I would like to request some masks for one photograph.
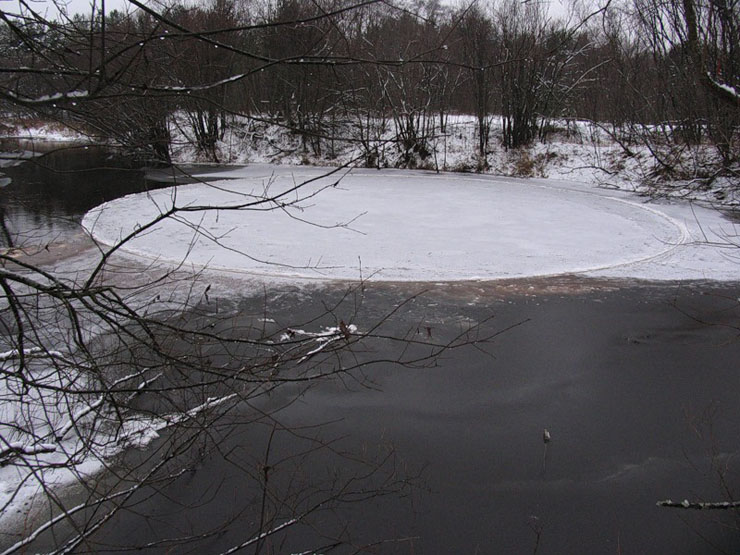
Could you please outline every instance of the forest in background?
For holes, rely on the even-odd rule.
[[[32,3],[1,14],[0,111],[20,117],[59,121],[103,141],[112,141],[150,159],[170,163],[174,144],[185,139],[205,160],[220,161],[220,142],[234,122],[278,125],[298,140],[305,155],[331,160],[338,141],[351,142],[358,154],[356,162],[364,166],[429,167],[434,151],[432,138],[446,132],[450,115],[467,114],[475,117],[475,170],[487,171],[491,148],[523,149],[554,134],[577,133],[576,121],[590,121],[619,146],[626,159],[635,155],[635,148],[647,149],[654,162],[656,178],[712,181],[722,176],[734,188],[738,182],[740,95],[740,9],[736,0],[612,0],[571,6],[569,13],[551,17],[543,3],[509,0],[464,2],[453,8],[436,0],[393,1],[383,0],[217,0],[195,5],[173,2],[164,8],[129,0],[130,10],[106,12],[102,3],[87,14],[48,19]],[[698,148],[711,154],[686,163],[687,154]]]

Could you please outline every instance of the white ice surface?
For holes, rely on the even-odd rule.
[[[223,209],[188,212],[162,222],[124,246],[125,251],[141,256],[251,274],[301,278],[346,279],[369,278],[390,281],[428,281],[492,279],[569,274],[661,280],[687,279],[740,280],[740,248],[736,246],[738,229],[715,210],[682,202],[649,202],[630,193],[557,180],[500,178],[485,175],[358,169],[345,176],[333,187],[338,175],[320,179],[277,199],[284,207],[271,202],[251,211]],[[264,195],[275,196],[308,179],[321,176],[327,169],[258,165],[206,175],[207,182],[121,198],[88,212],[83,223],[99,242],[112,244],[174,205],[181,207],[228,207],[256,201]],[[195,232],[196,226],[213,238]]]

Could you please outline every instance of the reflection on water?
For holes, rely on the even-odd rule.
[[[4,168],[16,166],[24,161],[42,153],[43,144],[36,141],[26,139],[6,138],[0,138],[0,168]],[[46,143],[48,149],[50,144]]]
[[[142,191],[160,186],[147,182],[140,162],[103,147],[74,144],[34,142],[4,139],[0,143],[5,163],[0,178],[0,219],[2,223],[0,243],[4,245],[36,244],[79,230],[79,222],[86,211],[99,204],[126,194]],[[22,164],[10,163],[23,159]]]

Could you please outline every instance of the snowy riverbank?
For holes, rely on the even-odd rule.
[[[222,137],[208,154],[198,149],[184,114],[173,114],[170,119],[171,155],[175,164],[213,163],[216,155],[219,165],[248,165],[261,164],[326,167],[366,167],[370,152],[374,166],[385,169],[402,167],[447,172],[526,178],[545,178],[586,183],[603,188],[630,191],[646,197],[675,198],[700,202],[717,207],[736,209],[740,206],[740,194],[737,183],[722,175],[705,175],[720,164],[718,151],[709,145],[686,145],[676,148],[669,143],[659,147],[640,142],[639,136],[626,142],[616,141],[621,131],[594,122],[567,120],[547,124],[549,131],[529,147],[507,150],[501,146],[502,120],[497,117],[490,117],[491,135],[485,156],[478,155],[477,121],[473,116],[446,114],[444,127],[435,121],[424,139],[429,154],[422,159],[417,153],[410,158],[402,154],[397,139],[397,132],[392,121],[340,122],[330,136],[317,138],[317,146],[309,147],[300,134],[266,116],[254,118],[232,117],[226,125]],[[51,122],[29,121],[10,118],[0,130],[5,138],[52,143],[97,141],[78,130]],[[667,158],[673,166],[673,172],[666,172],[664,165]],[[363,130],[373,136],[369,138],[363,136]]]

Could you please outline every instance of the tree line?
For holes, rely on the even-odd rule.
[[[493,119],[501,124],[496,139],[507,149],[525,147],[575,119],[596,121],[620,143],[629,156],[631,144],[645,143],[668,172],[674,163],[657,146],[709,144],[718,152],[724,170],[736,168],[740,86],[740,11],[737,0],[611,0],[552,16],[542,3],[513,0],[472,1],[453,8],[436,0],[275,0],[214,0],[196,5],[174,2],[164,10],[130,0],[130,11],[105,13],[102,4],[87,14],[50,20],[27,5],[17,13],[2,11],[0,93],[4,110],[58,118],[162,161],[169,161],[174,115],[203,155],[218,161],[217,145],[230,121],[237,117],[277,123],[299,138],[305,151],[330,157],[334,139],[352,140],[361,148],[365,165],[377,163],[379,139],[391,131],[400,166],[411,166],[431,155],[430,137],[445,132],[450,114],[468,114],[476,117],[476,150],[482,160],[491,146]]]

